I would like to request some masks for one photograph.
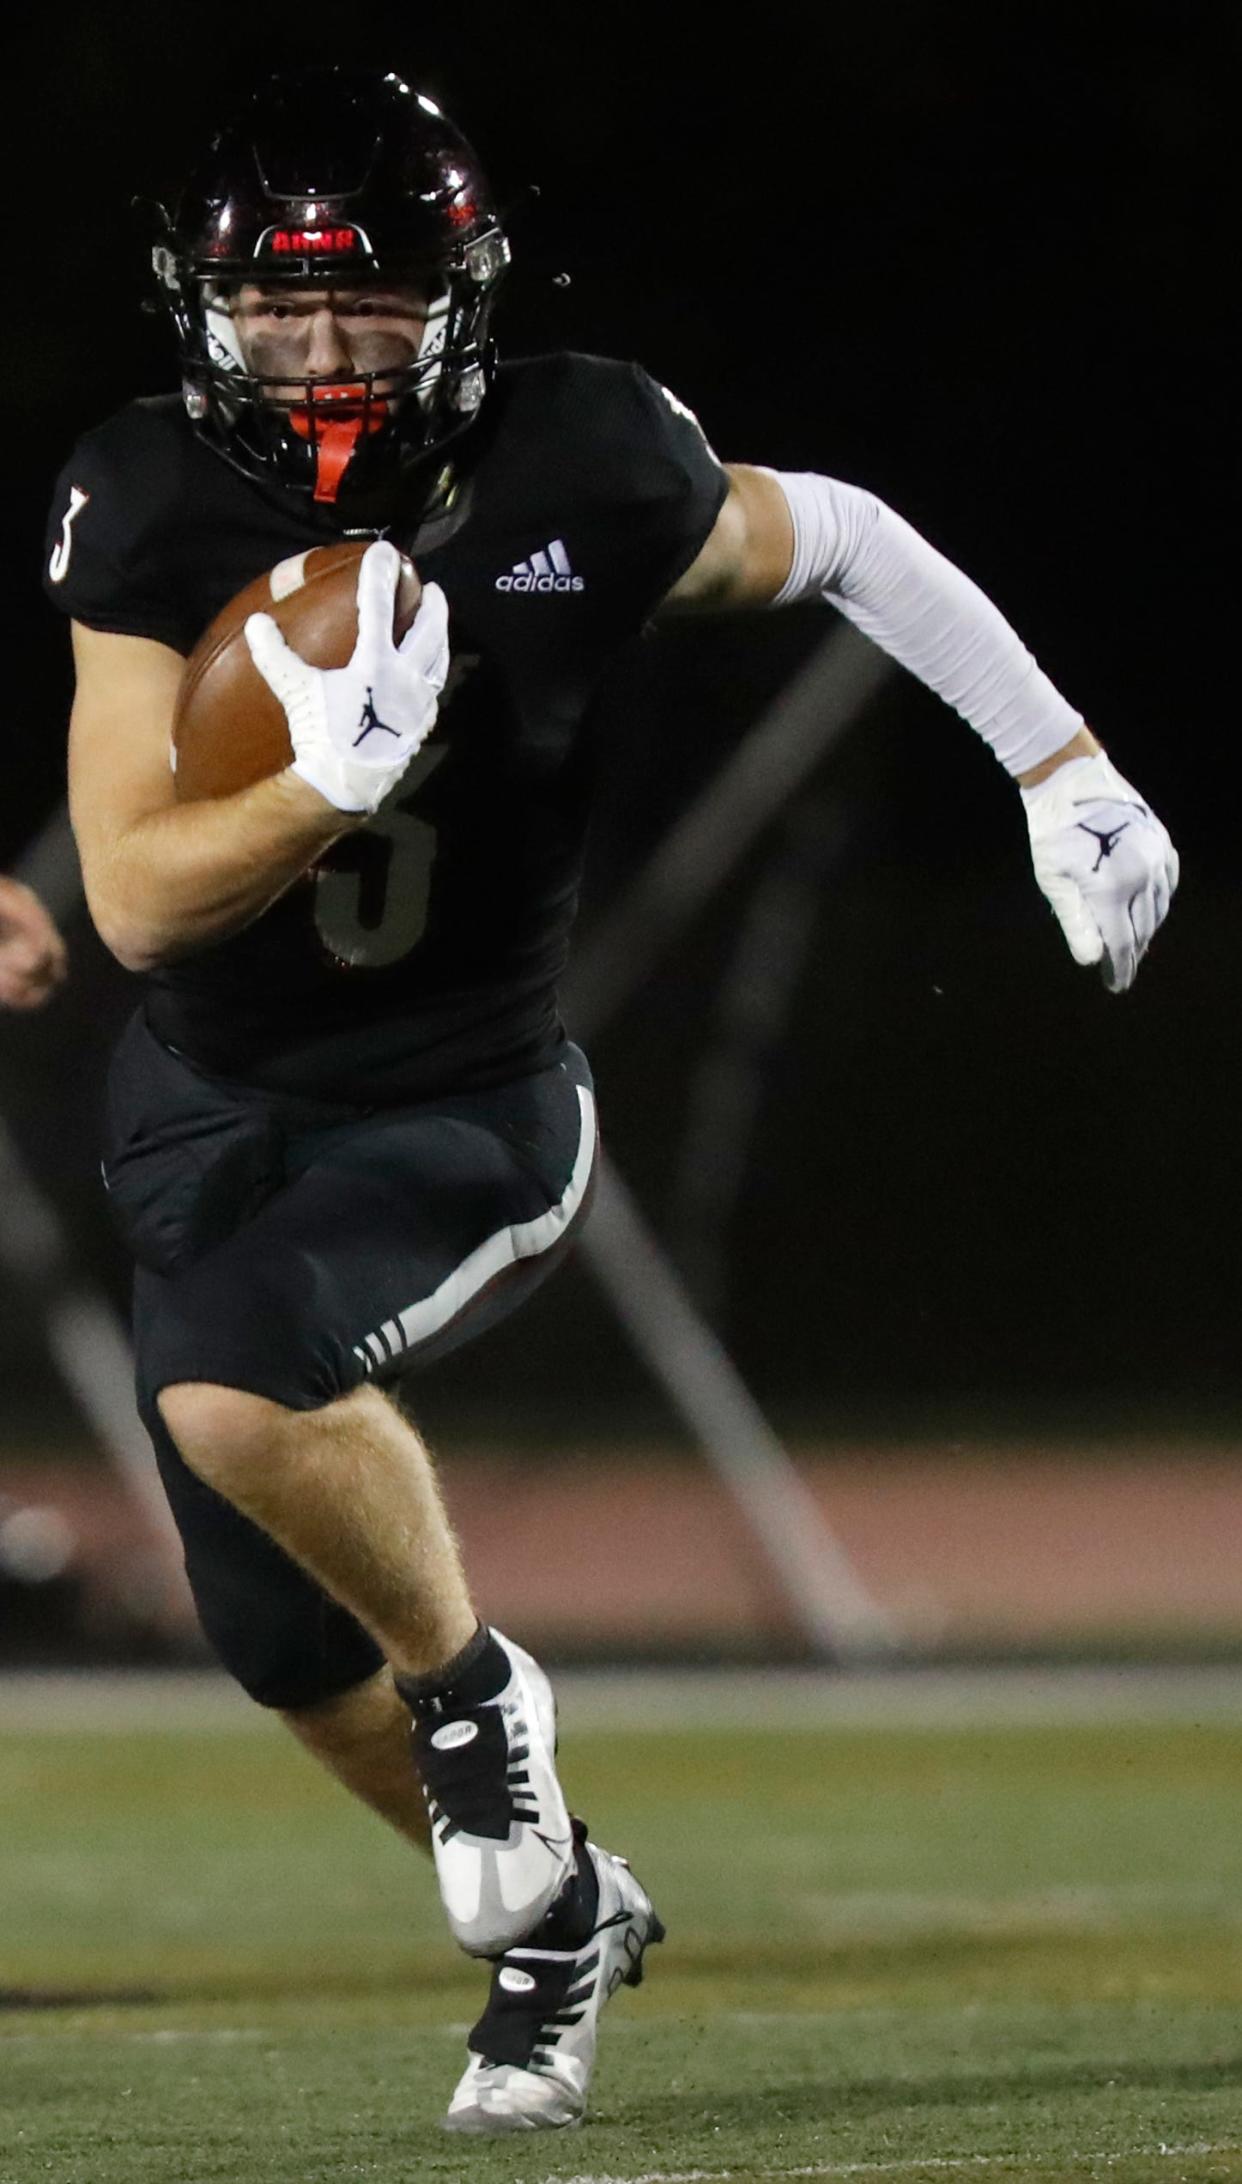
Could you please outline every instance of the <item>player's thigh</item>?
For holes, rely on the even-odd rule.
[[[595,1151],[595,1110],[585,1065],[571,1048],[564,1064],[516,1084],[306,1132],[287,1148],[291,1179],[238,1232],[183,1273],[144,1283],[143,1382],[153,1392],[177,1382],[204,1381],[250,1390],[295,1408],[318,1407],[369,1379],[384,1381],[480,1331],[523,1299],[566,1251],[587,1204]]]

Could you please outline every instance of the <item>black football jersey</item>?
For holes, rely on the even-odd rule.
[[[371,822],[344,840],[247,929],[151,975],[145,1008],[155,1035],[209,1071],[272,1088],[370,1105],[501,1081],[546,1064],[561,1041],[555,994],[576,906],[592,782],[585,715],[607,665],[702,549],[728,486],[691,413],[635,365],[565,353],[503,366],[487,398],[471,463],[447,515],[389,532],[448,597],[453,664],[434,734]],[[48,529],[46,590],[61,610],[95,629],[153,638],[187,655],[211,619],[243,586],[282,559],[341,535],[328,513],[238,473],[196,438],[177,396],[137,401],[82,439],[61,476]]]

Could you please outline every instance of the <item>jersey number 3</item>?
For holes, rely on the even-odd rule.
[[[62,519],[61,536],[50,557],[48,571],[50,580],[58,584],[63,582],[68,572],[72,547],[72,524],[90,498],[89,493],[72,485],[68,507]]]
[[[331,852],[332,860],[315,874],[314,915],[317,934],[328,952],[343,968],[389,968],[413,950],[425,931],[436,842],[435,828],[410,811],[384,808],[358,833],[339,842]],[[445,755],[444,747],[418,754],[402,777],[398,793],[404,798],[423,783]]]

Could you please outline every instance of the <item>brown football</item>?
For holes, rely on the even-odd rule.
[[[272,613],[288,644],[313,666],[340,667],[349,661],[357,636],[356,574],[366,543],[345,542],[311,549],[287,558],[244,588],[216,615],[187,660],[174,717],[172,736],[177,800],[186,801],[229,795],[285,768],[293,757],[284,710],[253,663],[242,625],[253,611]],[[394,613],[394,636],[399,640],[410,627],[422,588],[412,563],[403,557]]]

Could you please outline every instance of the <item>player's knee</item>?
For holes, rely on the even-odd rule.
[[[250,1653],[234,1664],[225,1659],[222,1663],[254,1703],[279,1714],[292,1726],[309,1723],[345,1695],[331,1671],[325,1672],[316,1661],[307,1659],[304,1653],[277,1652],[263,1660]]]
[[[205,1634],[222,1667],[256,1704],[286,1716],[291,1726],[302,1725],[373,1680],[384,1661],[379,1649],[367,1633],[333,1603],[314,1620],[297,1615],[284,1622],[267,1601],[251,1603],[249,1612],[238,1614],[236,1601],[218,1607],[199,1601],[199,1612]]]
[[[285,1717],[292,1726],[310,1721],[343,1696],[339,1676],[303,1648],[269,1644],[266,1648],[241,1638],[235,1630],[225,1638],[211,1634],[215,1652],[225,1670],[255,1703]]]
[[[291,1414],[283,1406],[247,1391],[211,1383],[181,1382],[164,1387],[157,1396],[158,1409],[183,1459],[192,1471],[218,1489],[226,1490],[228,1479],[244,1475],[267,1458]]]

